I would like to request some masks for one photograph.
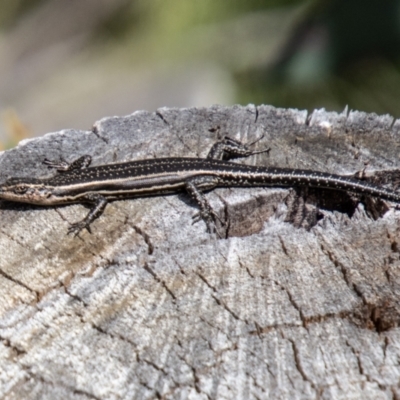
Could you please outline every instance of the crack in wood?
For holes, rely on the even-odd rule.
[[[95,395],[94,394],[82,389],[77,388],[69,385],[67,385],[59,381],[55,382],[50,381],[46,379],[41,375],[37,373],[32,372],[31,367],[22,365],[22,368],[25,370],[29,377],[29,379],[42,382],[44,384],[52,386],[56,388],[56,387],[60,387],[74,394],[83,395],[93,400],[102,400],[102,398]]]
[[[293,354],[294,363],[299,373],[304,381],[310,384],[311,387],[316,394],[320,392],[319,391],[314,382],[309,378],[302,365],[301,358],[296,342],[292,339],[288,338],[285,339],[288,340],[291,345]]]
[[[1,269],[0,270],[0,275],[4,277],[6,279],[14,283],[19,286],[20,286],[27,290],[31,293],[35,295],[35,301],[37,302],[39,301],[41,297],[39,292],[31,288],[26,284],[7,273]]]
[[[174,302],[177,299],[175,295],[172,291],[168,286],[165,281],[157,276],[157,275],[150,267],[146,262],[143,266],[143,269],[149,273],[155,280],[157,282],[161,284],[161,285],[171,297],[173,300]]]
[[[143,239],[147,246],[148,250],[148,255],[152,255],[154,251],[154,247],[150,239],[149,235],[145,232],[139,227],[135,225],[132,225],[132,226],[136,233],[140,235]]]

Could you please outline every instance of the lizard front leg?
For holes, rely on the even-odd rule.
[[[207,227],[207,231],[211,233],[215,231],[219,235],[215,225],[216,220],[220,221],[222,225],[224,223],[213,209],[209,203],[203,192],[203,191],[212,189],[216,187],[218,183],[218,178],[211,176],[200,176],[189,179],[185,182],[185,188],[191,199],[195,201],[199,208],[199,213],[193,216],[194,223],[198,222],[201,218],[205,222]]]
[[[57,162],[46,159],[42,163],[46,165],[50,168],[54,168],[59,172],[65,172],[74,170],[78,170],[88,168],[91,163],[92,159],[90,155],[84,155],[73,161],[73,162],[69,163],[64,160]]]
[[[92,204],[91,209],[87,215],[84,219],[76,223],[71,224],[68,230],[68,234],[74,234],[76,237],[83,229],[87,229],[89,233],[91,233],[90,224],[97,218],[102,215],[107,204],[107,199],[103,196],[99,194],[94,193],[90,193],[82,196],[81,201],[87,203]]]
[[[228,160],[233,158],[248,157],[252,155],[264,153],[270,151],[270,148],[255,151],[249,148],[261,140],[263,136],[259,138],[248,144],[244,144],[239,141],[228,136],[226,136],[221,140],[217,141],[211,148],[207,156],[208,159],[223,159]]]

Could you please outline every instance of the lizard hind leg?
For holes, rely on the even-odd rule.
[[[200,211],[193,216],[193,223],[199,222],[200,220],[204,221],[207,227],[207,231],[211,233],[217,233],[217,235],[221,237],[216,227],[216,221],[218,221],[223,225],[225,224],[214,210],[208,201],[203,192],[205,190],[210,190],[216,187],[218,183],[217,179],[214,177],[196,177],[186,181],[185,186],[186,191],[194,202],[198,205]]]

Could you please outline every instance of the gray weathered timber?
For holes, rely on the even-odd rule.
[[[82,219],[88,210],[79,205],[48,209],[26,205],[1,203],[0,213],[0,398],[9,399],[265,399],[392,399],[400,396],[400,212],[379,201],[329,192],[300,191],[276,188],[218,189],[206,195],[222,218],[229,220],[224,240],[207,234],[203,222],[192,225],[191,216],[197,211],[183,194],[113,202],[108,205],[103,216],[92,224],[93,235],[83,231],[78,237],[66,236],[68,224]],[[53,174],[41,162],[44,158],[72,160],[83,154],[92,154],[94,165],[138,159],[169,156],[204,157],[217,137],[216,127],[245,142],[266,134],[259,147],[271,146],[271,153],[236,161],[257,165],[303,168],[349,175],[365,170],[366,179],[379,179],[393,189],[398,183],[400,164],[400,123],[391,117],[355,112],[338,114],[317,110],[312,113],[250,105],[246,107],[214,107],[199,109],[161,109],[154,113],[138,112],[126,117],[106,118],[96,123],[92,131],[67,130],[21,143],[17,148],[0,154],[0,183],[10,176],[44,176]]]

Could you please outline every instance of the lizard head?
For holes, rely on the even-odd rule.
[[[4,183],[0,185],[0,199],[11,201],[35,204],[44,204],[46,200],[51,194],[50,192],[40,180],[36,180],[31,178],[11,178]]]

